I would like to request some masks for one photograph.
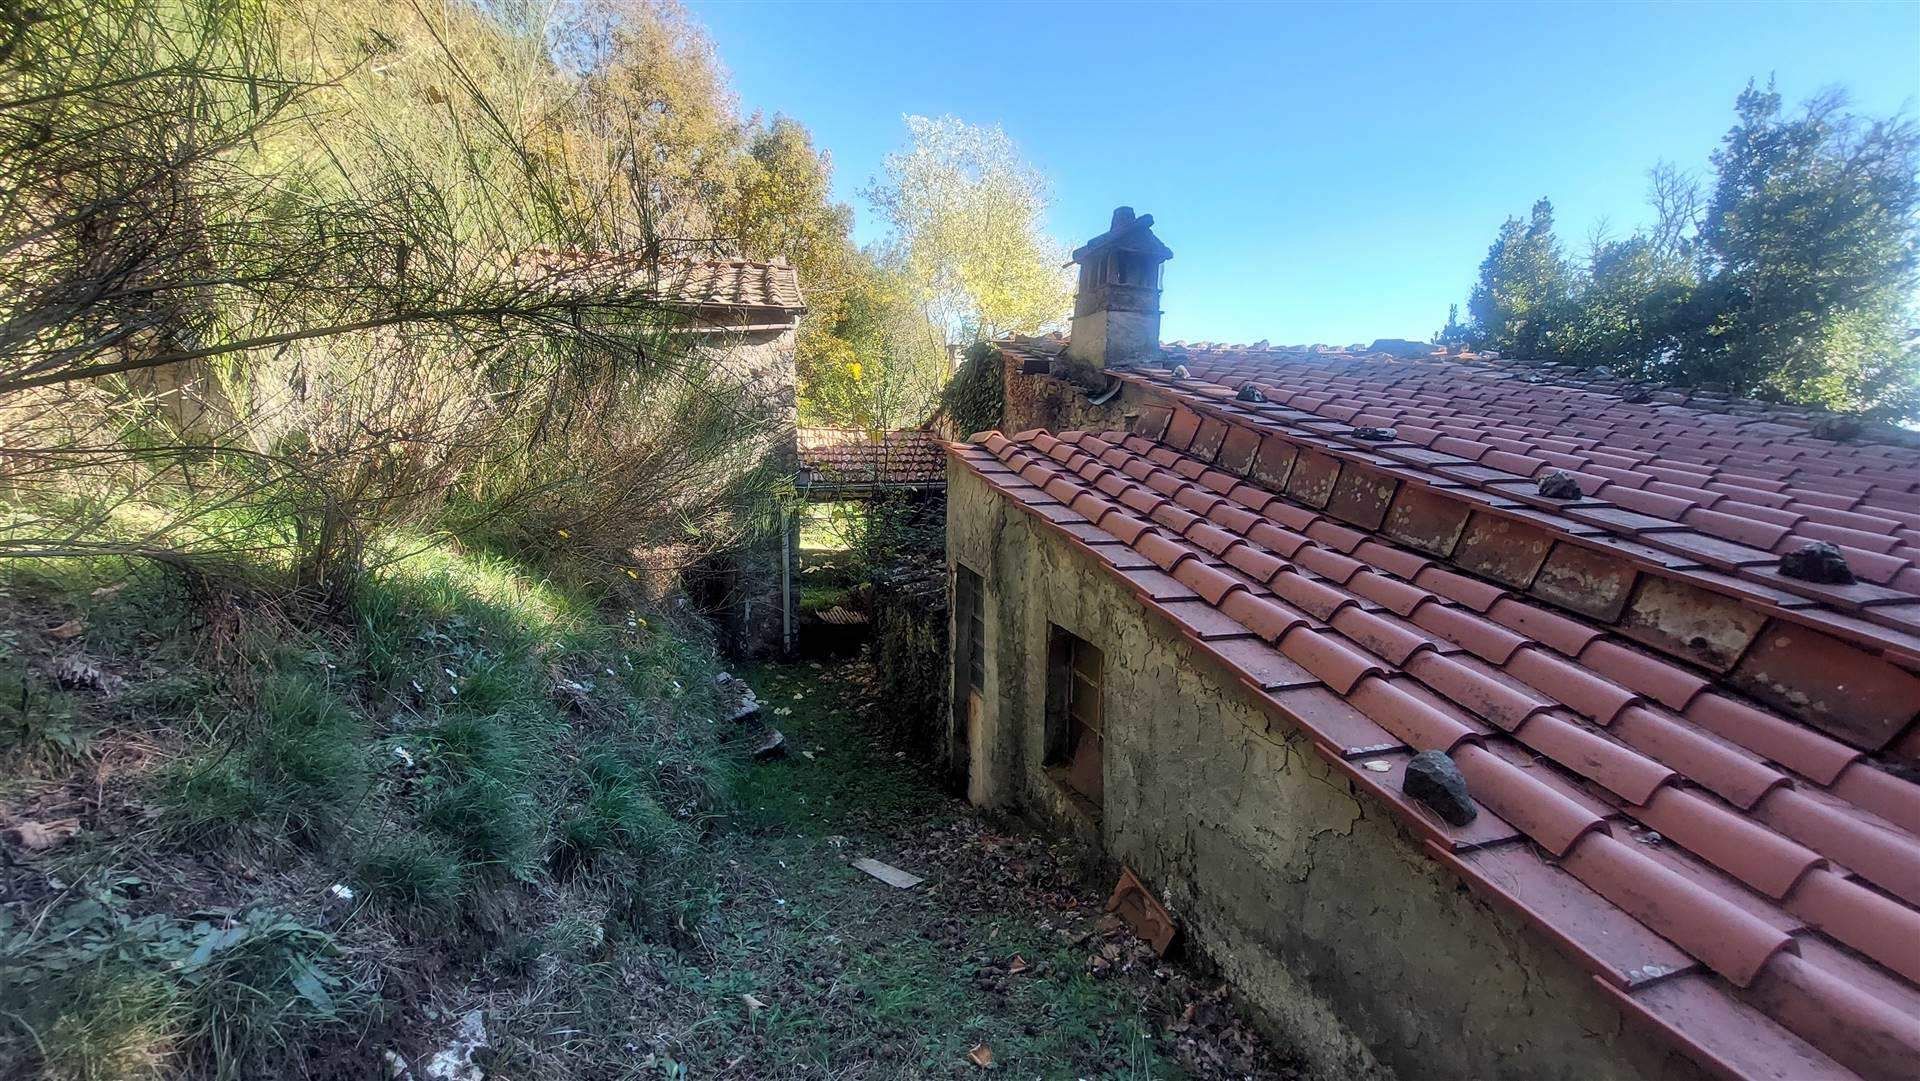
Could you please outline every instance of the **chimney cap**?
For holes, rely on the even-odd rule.
[[[1071,259],[1073,263],[1084,263],[1088,254],[1113,248],[1148,252],[1158,261],[1163,262],[1172,258],[1172,252],[1152,233],[1153,217],[1150,213],[1136,216],[1131,206],[1120,206],[1114,210],[1108,231],[1090,240],[1072,252]]]

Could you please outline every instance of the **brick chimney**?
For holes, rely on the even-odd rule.
[[[1098,367],[1129,367],[1157,361],[1159,354],[1161,266],[1173,253],[1152,233],[1152,215],[1136,216],[1130,206],[1115,209],[1109,230],[1072,252],[1072,261],[1080,266],[1068,358]]]

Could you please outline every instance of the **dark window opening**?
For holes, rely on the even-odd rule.
[[[1103,774],[1104,656],[1098,648],[1056,626],[1049,642],[1048,764],[1058,780],[1098,808],[1103,800]]]
[[[983,582],[978,574],[963,566],[956,566],[954,587],[955,623],[959,658],[958,673],[964,681],[965,690],[980,692],[984,687],[984,643]]]

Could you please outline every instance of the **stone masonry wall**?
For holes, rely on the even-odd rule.
[[[1386,808],[1360,796],[1278,720],[1271,722],[1256,700],[1070,542],[1036,522],[962,467],[949,465],[948,562],[964,564],[984,579],[986,683],[974,731],[956,733],[969,759],[973,800],[1080,836],[1108,858],[1132,866],[1178,915],[1188,941],[1215,961],[1279,1036],[1301,1049],[1319,1077],[1623,1081],[1630,1078],[1695,1079],[1697,1068],[1624,1020],[1591,978],[1518,919],[1481,901],[1431,859]],[[1043,770],[1048,635],[1051,623],[1104,651],[1104,804],[1096,818]]]

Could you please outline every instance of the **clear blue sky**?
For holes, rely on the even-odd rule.
[[[1775,76],[1789,103],[1838,84],[1870,115],[1920,108],[1920,4],[1403,5],[1213,5],[1078,3],[845,5],[695,0],[691,9],[711,31],[746,108],[783,113],[805,123],[834,160],[836,193],[858,210],[857,239],[872,240],[877,227],[858,193],[905,137],[901,114],[920,113],[1002,125],[1053,182],[1052,233],[1072,245],[1103,230],[1115,204],[1153,214],[1176,259],[1167,267],[1164,329],[1168,340],[1345,342],[1430,335],[1464,296],[1497,225],[1544,194],[1554,199],[1562,236],[1578,245],[1603,217],[1625,232],[1644,218],[1645,169],[1662,158],[1705,172],[1708,154],[1731,122],[1733,99],[1749,78]]]

